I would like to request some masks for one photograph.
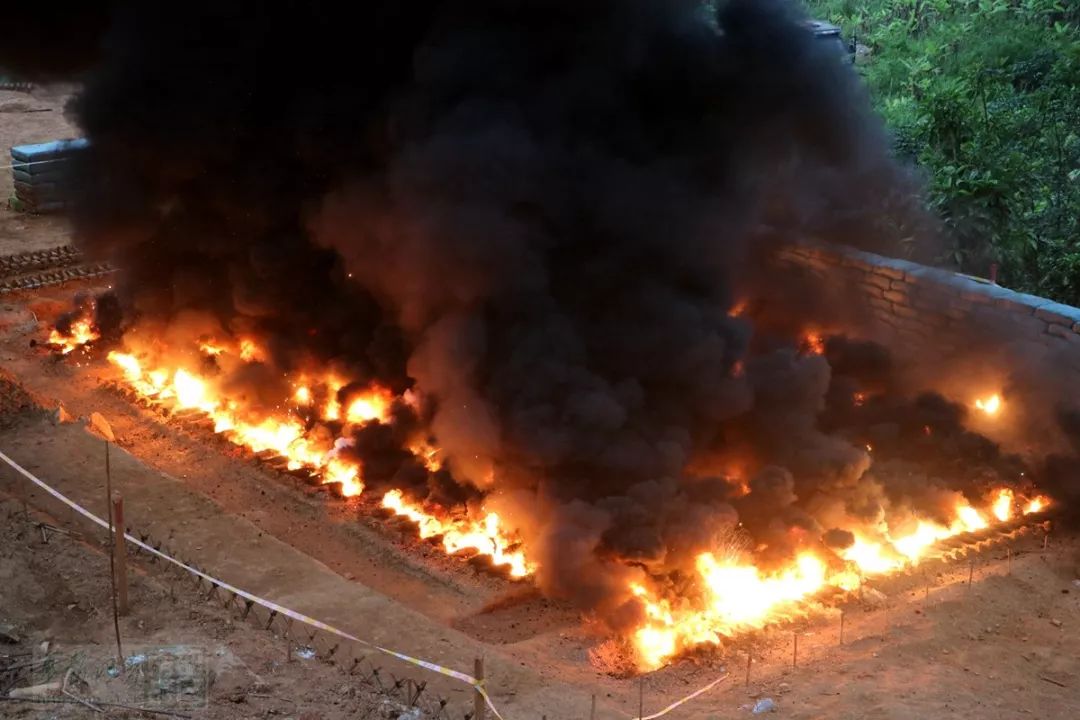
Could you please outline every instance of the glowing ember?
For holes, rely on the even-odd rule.
[[[1001,411],[1002,405],[1002,400],[999,394],[994,394],[985,398],[976,399],[974,404],[976,408],[991,417],[996,415]]]
[[[54,327],[50,332],[46,344],[62,354],[66,355],[77,349],[99,338],[100,335],[91,318],[82,316],[71,323],[68,334],[62,334]]]
[[[811,331],[805,335],[802,342],[801,349],[805,354],[816,355],[823,355],[825,352],[825,344],[823,336],[820,333]]]
[[[391,490],[384,495],[382,505],[396,514],[410,519],[418,525],[420,538],[441,537],[444,549],[451,555],[465,550],[472,550],[481,555],[490,557],[495,566],[506,566],[511,577],[524,577],[535,571],[535,566],[528,562],[523,551],[514,548],[515,543],[502,529],[499,516],[495,513],[488,512],[481,521],[444,519],[423,511],[420,507],[405,500],[400,490]]]

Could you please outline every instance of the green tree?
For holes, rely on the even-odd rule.
[[[990,263],[999,262],[1003,284],[1080,305],[1080,7],[1055,0],[809,0],[809,14],[838,24],[861,45],[857,67],[866,80],[876,107],[893,133],[896,154],[925,170],[928,201],[945,223],[949,245],[944,261],[966,272],[985,274]]]

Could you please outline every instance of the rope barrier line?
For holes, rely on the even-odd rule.
[[[486,704],[498,720],[505,720],[494,704],[485,687],[485,682],[470,675],[369,642],[321,621],[255,595],[216,578],[157,549],[129,533],[124,531],[125,539],[139,548],[208,582],[213,587],[219,587],[277,614],[361,645],[424,669],[444,675],[469,685],[484,698]],[[107,522],[49,485],[21,466],[0,450],[0,458],[17,472],[65,505],[104,529],[109,527]],[[641,717],[620,713],[633,720],[655,720],[710,690],[726,678],[724,674],[701,688],[674,702],[656,713]]]
[[[667,714],[678,707],[710,690],[729,676],[725,673],[711,682],[688,695],[676,701],[656,713],[642,717],[633,716],[620,710],[619,713],[632,720],[654,720]]]
[[[249,601],[260,605],[278,614],[417,666],[453,678],[471,686],[484,698],[485,702],[499,720],[504,720],[481,682],[472,676],[443,666],[383,647],[357,637],[321,621],[255,595],[209,575],[158,550],[125,531],[125,539],[140,548],[188,572]],[[107,522],[38,478],[0,451],[0,458],[20,474],[61,502],[100,527],[108,529]]]

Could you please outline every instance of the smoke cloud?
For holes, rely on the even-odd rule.
[[[636,618],[627,579],[689,570],[696,554],[727,540],[738,523],[778,560],[801,542],[850,546],[842,520],[881,518],[888,507],[935,505],[956,482],[915,480],[905,468],[870,472],[867,434],[888,453],[932,426],[941,432],[925,442],[927,461],[943,463],[957,449],[1003,474],[1014,469],[993,444],[962,429],[962,412],[939,398],[902,398],[851,408],[855,386],[889,394],[892,369],[883,349],[836,337],[823,357],[795,348],[801,302],[784,303],[788,324],[766,339],[736,307],[748,296],[781,295],[764,261],[776,243],[811,234],[887,252],[931,233],[912,178],[891,160],[883,132],[853,71],[804,28],[799,14],[782,1],[730,0],[713,13],[696,2],[642,0],[429,0],[368,3],[350,23],[329,2],[234,7],[193,1],[174,14],[152,4],[118,6],[73,114],[93,142],[80,167],[87,180],[76,223],[83,247],[124,267],[109,325],[116,330],[178,327],[191,336],[208,327],[259,337],[269,352],[261,371],[239,370],[230,379],[257,397],[285,371],[318,364],[422,399],[395,405],[390,423],[361,427],[347,451],[360,457],[372,487],[401,487],[440,504],[473,502],[481,495],[526,537],[542,589],[622,626]],[[419,431],[443,449],[443,469],[431,472],[405,449]]]

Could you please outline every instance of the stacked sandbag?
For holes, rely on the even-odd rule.
[[[85,139],[74,139],[11,147],[12,168],[15,191],[12,206],[18,209],[35,213],[45,213],[63,210],[70,201],[72,169],[71,161],[75,154],[86,148],[88,144]]]

